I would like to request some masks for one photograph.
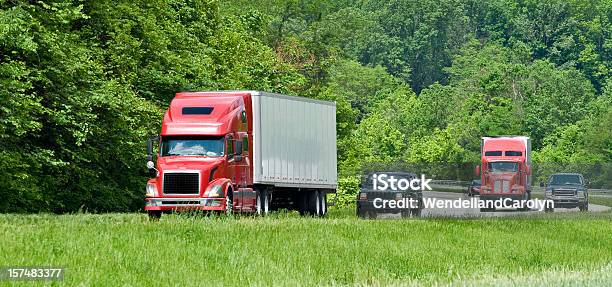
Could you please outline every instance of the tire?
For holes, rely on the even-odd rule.
[[[402,211],[401,214],[401,218],[410,218],[412,213],[411,211]]]
[[[377,213],[374,211],[368,211],[366,214],[365,218],[368,219],[376,219],[377,217]]]
[[[149,211],[148,212],[148,216],[150,221],[158,221],[161,217],[163,212],[155,210],[151,210]]]
[[[226,202],[226,206],[224,211],[227,216],[229,216],[233,214],[233,202],[232,198],[229,194],[225,196]],[[233,192],[230,190],[232,189],[228,190],[228,193]]]
[[[531,195],[530,191],[526,191],[522,200],[526,200],[526,201],[530,200],[531,196]],[[526,202],[525,201],[525,206],[520,208],[520,211],[529,211],[529,209]]]
[[[269,193],[267,189],[262,189],[257,191],[256,207],[256,211],[257,215],[264,216],[270,213],[270,197]]]
[[[579,206],[579,210],[583,212],[584,212],[588,211],[589,205],[588,206],[588,201],[583,204]]]
[[[546,207],[545,208],[545,213],[550,213],[554,212],[554,208]]]
[[[422,208],[419,208],[411,210],[412,217],[420,218],[422,214]]]
[[[327,194],[323,192],[319,192],[320,208],[321,206],[318,216],[323,217],[327,214]]]
[[[308,213],[313,216],[317,216],[319,215],[321,211],[321,206],[320,193],[318,190],[314,190],[310,192],[309,191],[308,208]]]
[[[310,192],[306,191],[300,191],[300,192],[297,197],[297,202],[299,214],[302,216],[306,216],[308,213],[308,201],[310,194]]]

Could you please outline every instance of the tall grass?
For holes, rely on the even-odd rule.
[[[548,272],[563,270],[585,270],[594,274],[612,262],[612,213],[593,215],[581,213],[576,221],[563,214],[543,215],[535,219],[505,218],[461,220],[452,219],[408,220],[361,220],[354,217],[351,209],[334,210],[326,219],[302,218],[294,214],[282,213],[265,218],[249,217],[227,218],[173,215],[164,217],[158,222],[149,222],[144,214],[68,215],[0,215],[0,265],[46,265],[67,267],[63,284],[72,285],[82,284],[100,286],[133,285],[138,286],[189,285],[212,286],[288,285],[421,284],[462,284],[468,281],[480,285],[484,282],[512,282],[511,278],[539,278]],[[594,278],[610,284],[611,277]],[[586,281],[595,284],[600,281]]]

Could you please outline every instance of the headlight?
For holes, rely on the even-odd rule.
[[[146,196],[149,197],[155,197],[157,194],[157,189],[155,185],[153,184],[147,184],[146,189]]]
[[[215,185],[205,191],[205,196],[212,197],[221,197],[223,196],[222,191],[222,186],[220,185]]]
[[[547,189],[546,192],[546,196],[548,196],[548,197],[552,196],[552,192],[553,193],[551,189]]]

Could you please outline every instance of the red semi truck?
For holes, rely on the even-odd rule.
[[[146,210],[152,219],[157,219],[165,212],[180,210],[202,210],[229,213],[235,212],[264,214],[282,208],[297,210],[303,215],[325,216],[327,209],[327,194],[335,192],[337,187],[335,103],[299,97],[253,91],[225,91],[221,92],[182,92],[176,94],[164,116],[160,135],[149,140],[147,144],[148,157],[147,166],[155,177],[149,180],[146,186]],[[155,141],[159,141],[159,149],[154,162],[153,150]]]
[[[503,136],[501,137],[483,137],[481,143],[481,165],[476,167],[476,173],[480,175],[481,179],[480,196],[480,200],[493,200],[509,198],[515,200],[527,200],[531,198],[531,185],[532,181],[531,172],[531,143],[530,138],[523,136]],[[485,208],[480,211],[487,211],[491,209]]]

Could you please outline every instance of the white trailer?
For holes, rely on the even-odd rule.
[[[254,183],[271,185],[282,187],[314,188],[336,190],[337,184],[336,107],[335,103],[313,99],[261,92],[252,92],[253,123],[253,175]]]

